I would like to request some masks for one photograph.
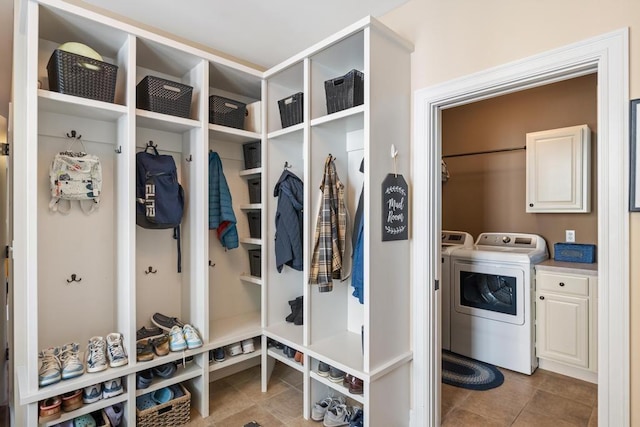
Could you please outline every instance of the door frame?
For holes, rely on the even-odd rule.
[[[440,296],[436,284],[440,276],[441,188],[441,110],[597,72],[597,107],[598,141],[597,147],[598,239],[598,425],[630,426],[629,261],[629,215],[628,210],[629,134],[628,130],[629,100],[629,29],[624,28],[511,63],[414,92],[413,197],[413,231],[412,276],[413,298],[413,397],[412,426],[440,426],[441,378]]]

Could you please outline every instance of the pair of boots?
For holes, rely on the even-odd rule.
[[[301,296],[293,300],[288,301],[291,308],[291,314],[288,315],[285,320],[288,322],[292,322],[296,325],[303,325],[303,297]]]

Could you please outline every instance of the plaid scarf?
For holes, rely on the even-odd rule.
[[[325,161],[324,174],[320,189],[322,193],[322,200],[318,215],[315,233],[315,242],[310,271],[309,284],[318,284],[320,292],[330,292],[333,286],[332,279],[342,279],[342,261],[345,250],[345,242],[347,223],[347,216],[344,198],[344,186],[340,181],[335,168],[334,159],[330,154]]]

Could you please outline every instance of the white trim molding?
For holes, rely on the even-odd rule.
[[[414,123],[413,172],[415,187],[413,194],[413,232],[414,248],[412,257],[414,336],[413,426],[440,426],[440,350],[438,293],[433,285],[440,275],[439,261],[441,220],[441,110],[588,74],[597,73],[597,104],[598,142],[597,146],[598,238],[598,424],[604,426],[630,426],[629,218],[628,207],[629,137],[628,133],[629,89],[629,29],[625,28],[580,42],[418,91],[414,95]]]

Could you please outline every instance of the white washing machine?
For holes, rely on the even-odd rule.
[[[452,308],[451,313],[451,351],[471,358],[530,375],[538,367],[535,352],[534,265],[548,258],[546,241],[540,236],[532,234],[508,233],[483,233],[478,237],[474,246],[470,248],[458,248],[451,255]]]
[[[451,307],[450,256],[456,249],[463,247],[472,247],[474,243],[473,236],[466,232],[442,230],[441,257],[442,262],[440,286],[441,292],[441,324],[442,348],[450,351],[450,317]]]

